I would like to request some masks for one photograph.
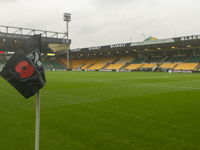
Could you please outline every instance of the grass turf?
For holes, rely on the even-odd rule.
[[[121,150],[127,149],[157,150],[200,149],[200,110],[200,74],[183,74],[175,73],[171,74],[165,73],[139,72],[46,72],[47,83],[41,92],[41,114],[40,137],[40,150],[81,150]],[[34,96],[27,100],[22,97],[11,85],[0,77],[1,96],[0,107],[0,149],[5,150],[30,150],[34,149],[35,139],[35,101],[36,97]]]

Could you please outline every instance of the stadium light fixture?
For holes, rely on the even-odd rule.
[[[66,21],[70,22],[71,20],[71,14],[69,13],[64,13],[63,20]]]
[[[68,40],[69,33],[68,30],[68,24],[71,20],[71,14],[69,13],[64,13],[63,20],[66,21],[66,26],[67,30],[66,35]]]
[[[71,14],[69,13],[64,13],[63,18],[64,21],[66,21],[66,26],[67,32],[66,30],[67,42],[69,38],[68,24],[71,20]],[[67,68],[69,69],[70,68],[69,65],[70,65],[69,60],[69,50],[67,46]]]

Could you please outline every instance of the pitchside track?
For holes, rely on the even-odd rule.
[[[47,83],[41,91],[41,116],[40,149],[45,150],[119,150],[142,149],[159,150],[164,149],[168,150],[187,149],[200,149],[200,74],[167,73],[139,72],[46,72]],[[35,101],[36,97],[34,96],[27,100],[22,97],[11,85],[0,77],[0,93],[1,97],[0,106],[0,150],[33,150],[35,142]]]

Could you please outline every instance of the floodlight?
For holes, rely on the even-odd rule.
[[[71,14],[69,13],[64,13],[63,20],[69,22],[71,21]]]

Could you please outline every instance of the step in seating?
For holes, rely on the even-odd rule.
[[[159,68],[164,69],[172,69],[178,64],[176,63],[164,63],[160,65]]]
[[[176,70],[193,70],[200,64],[198,63],[178,63],[178,65],[173,69]]]
[[[189,60],[185,61],[188,63],[200,63],[200,56],[192,56]]]
[[[143,64],[142,68],[151,68],[151,69],[158,64],[154,63],[148,63],[150,64],[146,63],[148,64]]]
[[[130,56],[123,56],[119,57],[118,59],[115,60],[117,60],[114,64],[110,64],[104,69],[114,69],[119,70],[120,69],[127,64],[134,60],[134,57]]]
[[[43,61],[42,60],[44,69],[49,69],[47,70],[51,69],[49,70],[56,69],[66,69],[63,65],[56,61]]]
[[[130,65],[125,68],[125,69],[136,70],[143,66],[143,64],[130,64]]]

